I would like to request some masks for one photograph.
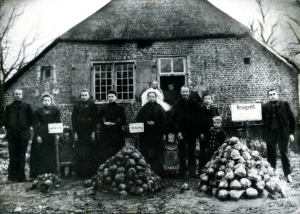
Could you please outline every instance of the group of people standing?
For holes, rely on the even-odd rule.
[[[144,123],[144,131],[140,136],[140,150],[145,159],[151,166],[155,173],[163,176],[163,140],[170,136],[178,140],[179,172],[179,177],[193,177],[197,174],[201,174],[202,168],[221,144],[225,141],[226,135],[221,127],[222,119],[217,109],[212,103],[212,94],[204,93],[201,100],[197,92],[191,93],[190,88],[186,86],[181,87],[179,96],[172,92],[172,96],[177,96],[176,100],[172,97],[170,104],[166,103],[162,91],[158,88],[156,83],[142,94],[142,106],[136,117],[136,122]],[[26,179],[24,170],[25,162],[25,156],[30,136],[30,127],[33,126],[34,132],[31,149],[30,166],[30,177],[35,177],[44,173],[56,173],[55,135],[48,134],[48,123],[61,123],[60,111],[54,105],[53,96],[48,93],[43,94],[41,98],[42,106],[33,112],[30,105],[22,101],[23,95],[22,90],[16,89],[14,93],[14,101],[5,108],[3,123],[7,131],[7,137],[10,157],[8,173],[8,181],[22,181]],[[95,174],[99,165],[118,152],[125,144],[124,136],[122,127],[126,124],[126,113],[124,107],[116,103],[117,94],[113,89],[107,92],[108,102],[99,108],[91,98],[89,90],[83,88],[80,92],[80,101],[73,106],[72,118],[73,137],[68,138],[72,143],[74,139],[73,166],[74,170],[78,176],[87,177]],[[295,125],[295,119],[288,102],[279,101],[277,91],[273,89],[267,92],[271,101],[263,106],[264,136],[267,143],[267,158],[272,167],[276,168],[276,145],[278,144],[283,165],[284,173],[290,183],[292,182],[290,165],[287,153],[288,141],[294,139]],[[200,137],[200,147],[198,173],[195,155],[196,137]],[[100,143],[96,139],[96,134],[97,124],[100,124]]]

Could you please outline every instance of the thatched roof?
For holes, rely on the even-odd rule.
[[[63,40],[103,41],[116,40],[152,40],[157,39],[161,40],[170,39],[177,39],[207,37],[242,36],[249,32],[249,29],[205,0],[112,0],[112,1],[89,17],[72,28],[60,37]]]

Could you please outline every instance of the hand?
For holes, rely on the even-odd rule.
[[[152,126],[155,124],[153,121],[147,121],[147,125],[148,124]]]
[[[179,132],[178,135],[178,139],[181,140],[183,139],[183,136],[181,132]]]
[[[115,125],[115,123],[109,122],[104,122],[104,125],[110,126]]]
[[[289,138],[290,141],[293,142],[294,142],[294,135],[290,135]]]
[[[166,135],[163,135],[163,141],[166,141]]]
[[[38,143],[42,143],[42,138],[39,136],[37,136],[37,141]]]
[[[59,140],[60,136],[58,135],[56,135],[56,139]]]
[[[91,139],[91,141],[95,141],[95,132],[92,132]]]
[[[204,134],[200,134],[201,141],[202,140],[206,139],[205,138]]]
[[[78,136],[76,132],[74,134],[74,141],[78,141]]]

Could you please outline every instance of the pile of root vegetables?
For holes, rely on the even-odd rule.
[[[39,175],[33,180],[31,186],[30,190],[35,189],[37,189],[41,191],[41,192],[45,192],[45,193],[50,191],[51,190],[59,188],[60,186],[61,181],[60,180],[56,175],[49,173],[50,174],[44,173],[46,174]]]
[[[256,198],[261,196],[266,193],[273,195],[277,194],[285,198],[285,194],[279,183],[279,177],[273,168],[260,156],[258,151],[250,151],[247,146],[241,143],[238,138],[232,137],[219,147],[211,159],[202,170],[202,172],[198,186],[201,192],[212,194],[222,200],[237,200],[242,197],[249,198]]]
[[[128,193],[134,195],[142,195],[146,193],[153,193],[161,190],[161,188],[165,186],[161,182],[161,178],[157,175],[151,170],[151,166],[147,164],[144,158],[138,150],[131,146],[127,146],[122,148],[118,153],[109,159],[103,164],[98,167],[97,175],[93,176],[90,182],[92,186],[96,189],[103,189],[110,190],[123,196],[127,195]]]

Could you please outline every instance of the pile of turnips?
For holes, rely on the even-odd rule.
[[[200,181],[198,185],[201,192],[212,194],[222,200],[237,200],[243,196],[247,198],[256,198],[264,194],[264,191],[267,190],[269,194],[279,194],[283,197],[285,197],[285,193],[279,184],[279,177],[273,168],[260,156],[258,151],[250,151],[247,146],[242,144],[237,137],[232,137],[219,147],[209,162],[204,167],[200,176]]]
[[[122,197],[128,194],[136,195],[140,196],[146,193],[153,193],[161,190],[165,186],[161,182],[161,178],[157,175],[151,170],[151,166],[147,164],[144,158],[138,150],[131,146],[125,146],[115,155],[109,159],[103,164],[98,167],[97,175],[93,176],[92,179],[85,182],[86,186],[92,185],[96,189],[100,189],[111,190],[116,193],[119,193]]]
[[[38,175],[32,182],[30,190],[31,189],[38,189],[42,192],[48,192],[51,190],[59,188],[61,183],[60,179],[55,175],[50,173],[49,174],[45,173],[46,174]]]

